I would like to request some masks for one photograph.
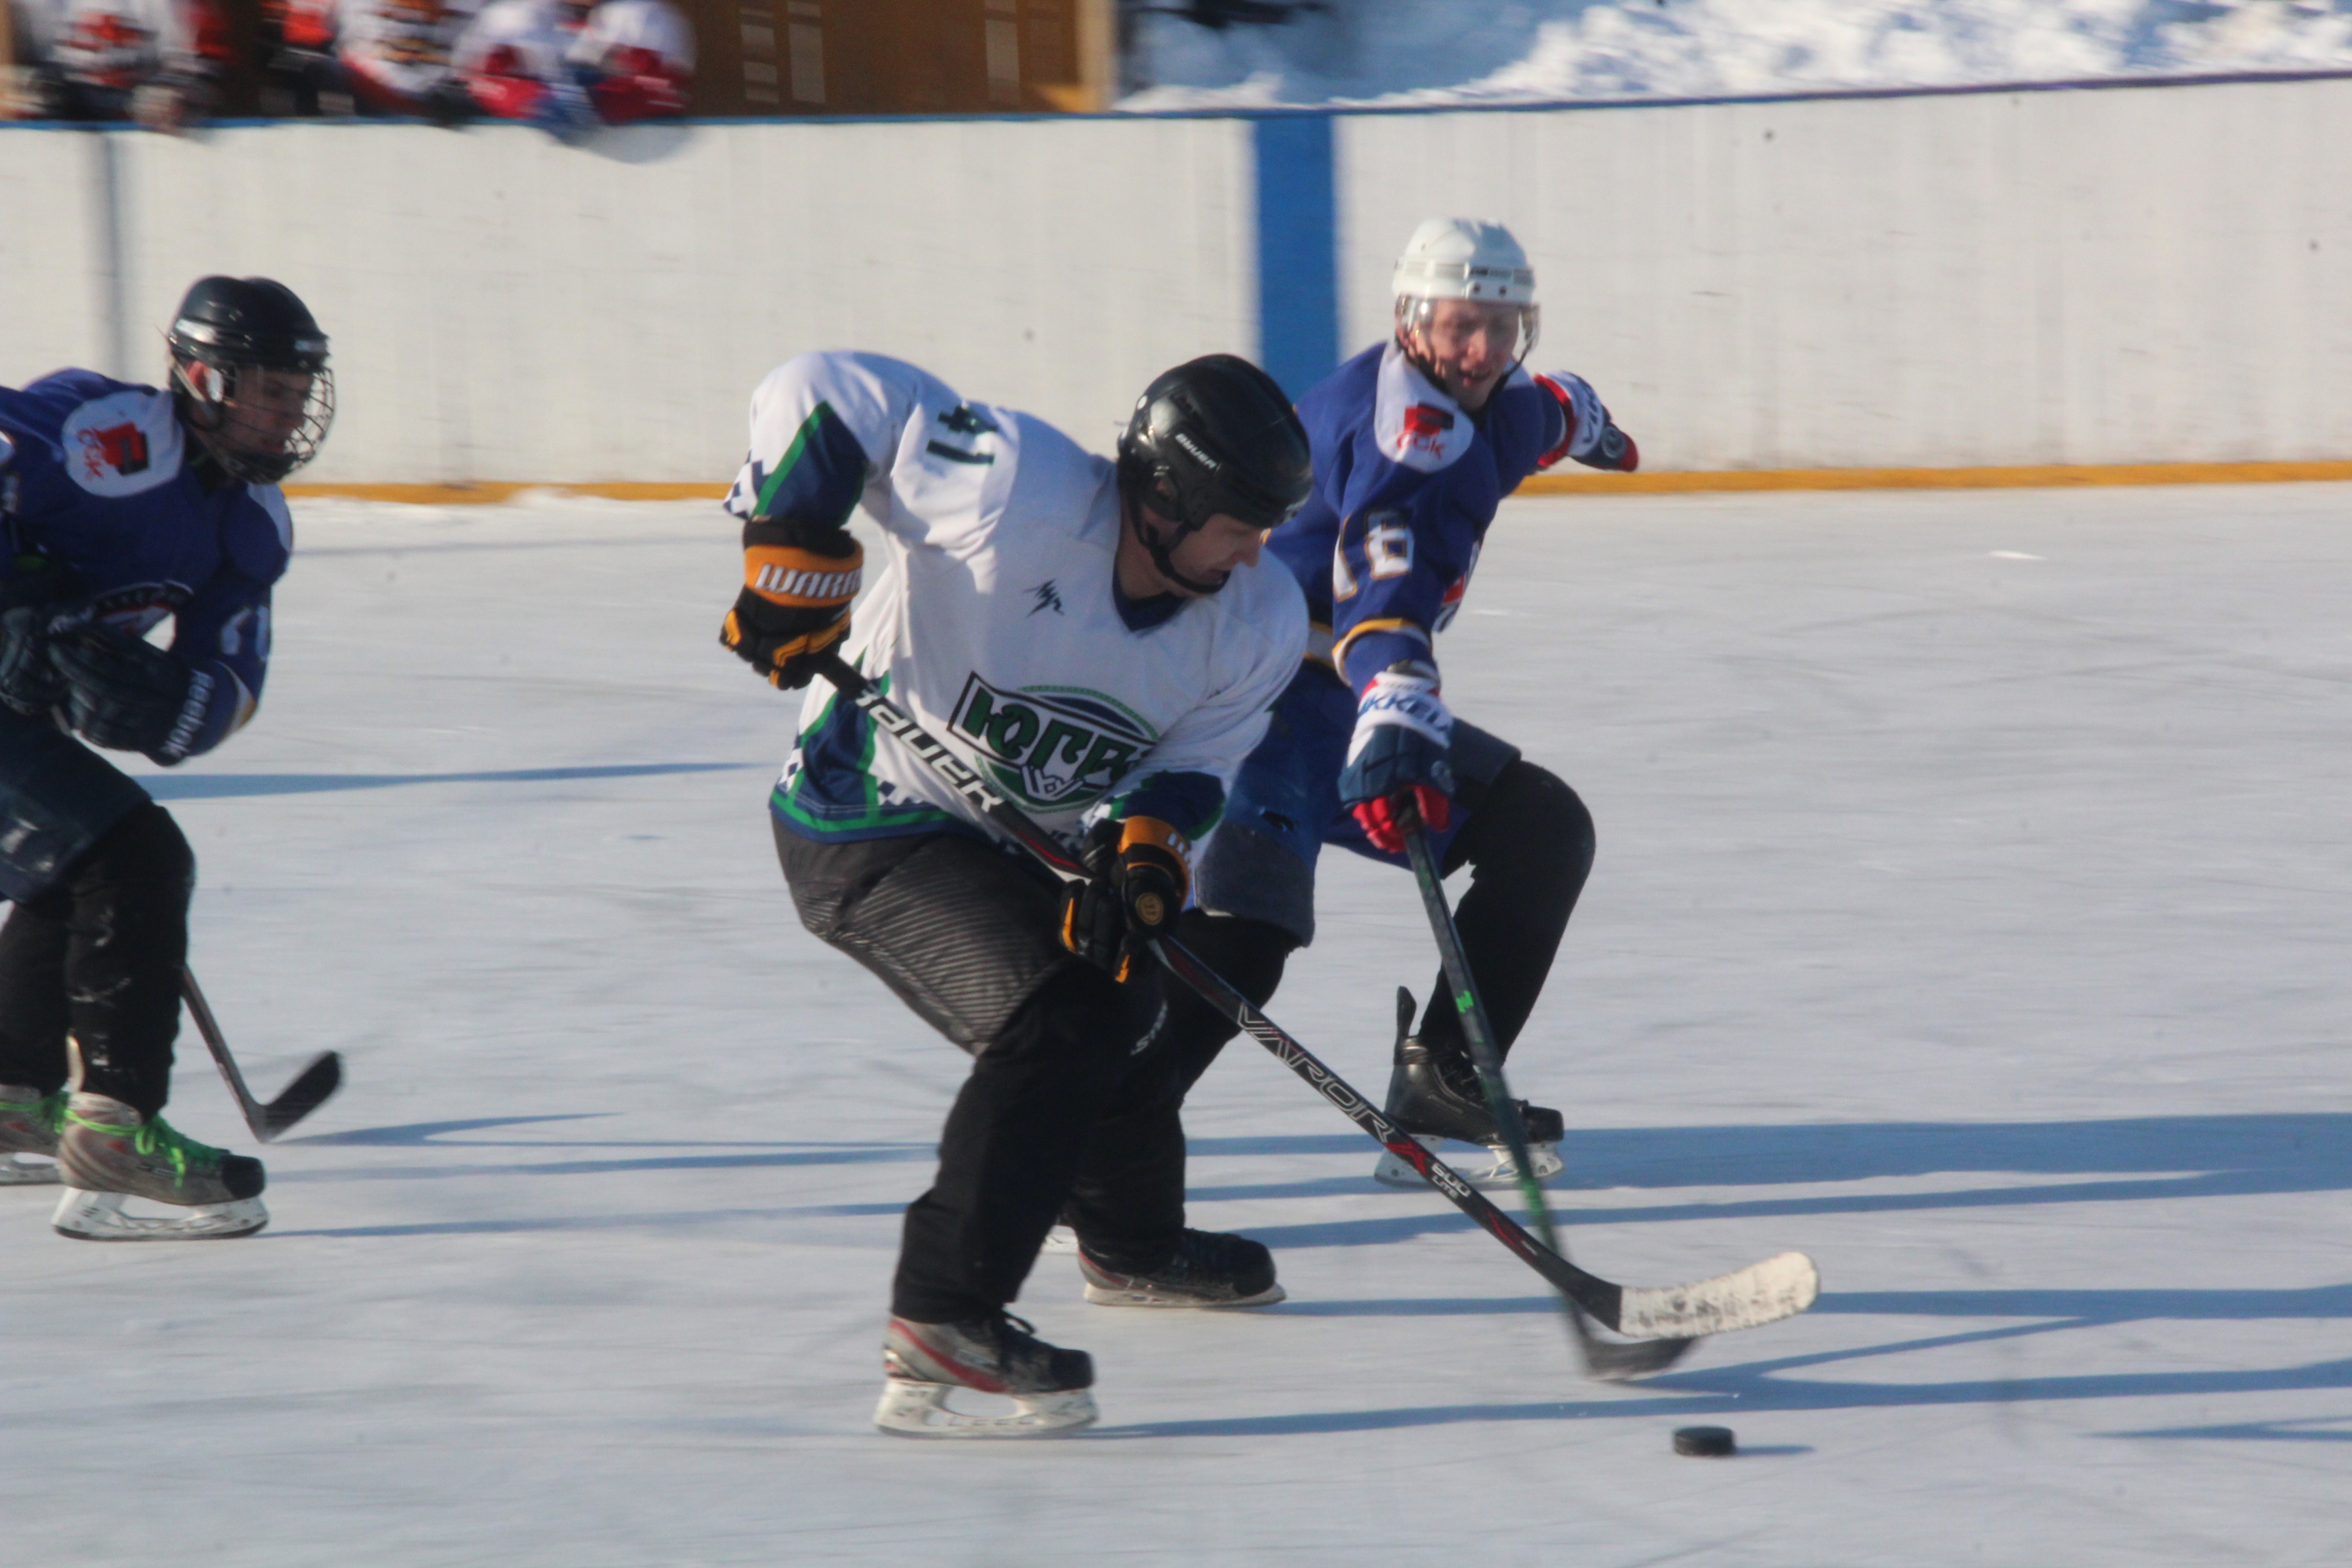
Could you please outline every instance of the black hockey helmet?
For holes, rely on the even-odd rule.
[[[237,478],[258,483],[275,483],[314,457],[332,421],[334,402],[327,337],[306,305],[290,289],[270,279],[211,276],[197,280],[185,294],[166,336],[173,362],[173,385],[184,420],[220,467]],[[272,399],[259,372],[305,376],[299,412],[291,405],[292,391]],[[190,368],[199,363],[213,373],[199,384]]]
[[[1173,548],[1219,513],[1264,530],[1276,528],[1294,515],[1311,492],[1311,458],[1306,432],[1285,393],[1265,372],[1239,356],[1213,353],[1165,371],[1146,388],[1118,444],[1118,474],[1129,522],[1163,574],[1197,593],[1211,593],[1223,584],[1196,582],[1175,571],[1171,556]],[[1141,515],[1144,504],[1174,526],[1163,531],[1146,527]]]

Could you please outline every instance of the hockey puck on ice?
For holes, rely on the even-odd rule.
[[[1731,1457],[1737,1452],[1734,1432],[1728,1427],[1702,1426],[1679,1428],[1673,1434],[1673,1449],[1678,1455],[1695,1457]]]

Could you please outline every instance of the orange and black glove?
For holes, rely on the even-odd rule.
[[[816,674],[816,659],[847,636],[851,606],[862,583],[863,549],[845,528],[814,529],[762,516],[745,524],[746,584],[722,626],[719,641],[782,689],[803,688]]]
[[[1060,940],[1075,954],[1126,983],[1150,940],[1172,930],[1186,899],[1189,879],[1186,839],[1165,822],[1150,816],[1101,821],[1088,833],[1080,858],[1089,876],[1065,888],[1060,921]]]

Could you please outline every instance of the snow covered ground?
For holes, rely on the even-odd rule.
[[[867,1426],[898,1210],[918,1190],[962,1061],[853,966],[800,931],[772,863],[761,800],[794,710],[714,646],[739,558],[713,508],[549,500],[479,510],[306,504],[261,718],[224,751],[156,781],[202,858],[194,966],[263,1093],[320,1047],[347,1054],[348,1089],[270,1155],[272,1229],[246,1243],[105,1247],[56,1238],[40,1189],[0,1194],[0,1559],[10,1563],[464,1565],[1473,1562],[1497,1564],[2322,1564],[2352,1554],[2352,1086],[2346,1080],[2349,486],[1553,500],[1509,507],[1445,658],[1456,703],[1575,782],[1600,821],[1602,858],[1515,1068],[1520,1089],[1568,1110],[1574,1252],[1613,1278],[1663,1284],[1795,1247],[1820,1259],[1827,1294],[1806,1318],[1703,1345],[1685,1368],[1641,1387],[1586,1384],[1533,1277],[1437,1198],[1373,1187],[1371,1146],[1246,1041],[1203,1080],[1193,1113],[1195,1220],[1273,1244],[1292,1299],[1248,1315],[1130,1314],[1084,1306],[1067,1258],[1044,1259],[1021,1310],[1098,1360],[1103,1426],[1071,1442],[992,1447],[892,1442]],[[1324,930],[1272,1011],[1360,1082],[1383,1078],[1390,987],[1434,970],[1408,879],[1343,864],[1326,881]],[[172,1113],[195,1135],[251,1148],[193,1039]],[[1740,1458],[1676,1458],[1672,1427],[1731,1425]]]
[[[1322,0],[1279,25],[1202,26],[1187,18],[1201,7],[1185,0],[1150,0],[1137,17],[1129,68],[1138,85],[1120,107],[1139,110],[1285,104],[1517,102],[1623,96],[1685,97],[2180,74],[2352,68],[2352,0]]]

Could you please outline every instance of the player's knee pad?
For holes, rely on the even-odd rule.
[[[104,900],[127,918],[184,921],[195,885],[195,859],[186,838],[169,812],[152,800],[131,809],[105,832],[74,867],[69,876],[78,904],[91,899]]]
[[[1549,879],[1564,879],[1580,889],[1590,873],[1596,851],[1596,830],[1591,813],[1572,787],[1548,770],[1523,759],[1509,763],[1473,806],[1470,820],[1455,842],[1447,869],[1466,862],[1475,874],[1489,875],[1500,868],[1525,868]]]
[[[1070,960],[1060,964],[1021,1005],[976,1055],[992,1069],[1017,1069],[1021,1063],[1034,1063],[1055,1071],[1096,1079],[1104,1090],[1137,1071],[1168,1026],[1162,978],[1154,967],[1122,984],[1092,965]]]
[[[1277,988],[1289,954],[1301,945],[1300,938],[1280,924],[1243,917],[1212,913],[1196,909],[1186,911],[1178,927],[1178,939],[1213,970],[1244,994],[1254,1005],[1264,1006]]]

